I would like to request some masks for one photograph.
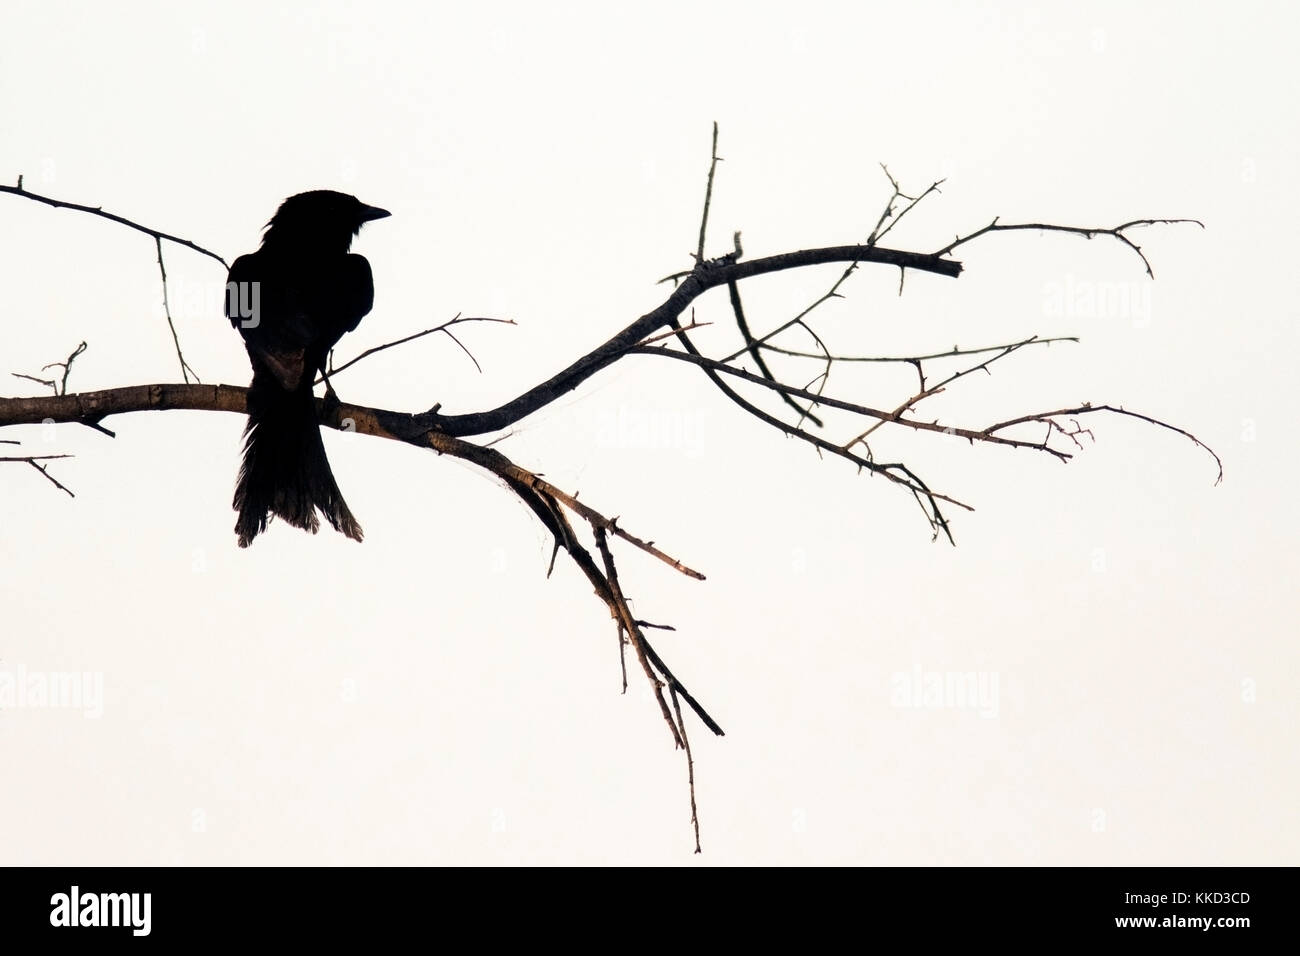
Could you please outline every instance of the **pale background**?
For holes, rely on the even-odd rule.
[[[12,705],[0,711],[0,863],[1293,864],[1297,863],[1296,406],[1297,23],[1287,4],[928,4],[501,4],[135,4],[9,3],[0,45],[0,178],[184,235],[231,257],[252,249],[279,200],[305,188],[338,187],[395,213],[360,236],[379,288],[374,313],[339,349],[342,357],[466,312],[518,320],[463,330],[484,375],[444,338],[385,353],[339,378],[343,399],[393,409],[481,410],[540,381],[662,299],[658,277],[690,265],[714,119],[722,127],[711,253],[724,253],[739,228],[750,256],[863,240],[887,195],[881,160],[912,190],[946,175],[947,185],[891,235],[892,245],[928,252],[993,218],[1105,226],[1140,217],[1197,216],[1209,227],[1160,227],[1135,236],[1154,262],[1156,283],[1118,242],[1033,234],[995,235],[960,251],[968,272],[958,281],[912,274],[900,300],[895,270],[865,267],[820,326],[845,350],[895,354],[1078,333],[1083,343],[1019,354],[933,404],[928,414],[978,427],[1019,412],[1107,400],[1184,425],[1222,453],[1226,475],[1185,439],[1123,419],[1091,419],[1097,439],[1072,464],[937,437],[882,439],[877,456],[905,455],[931,483],[979,508],[953,517],[958,548],[934,542],[909,497],[749,420],[688,367],[630,359],[524,423],[500,448],[710,575],[699,584],[622,548],[623,579],[642,617],[677,625],[658,648],[729,732],[716,740],[692,719],[705,856],[692,857],[683,761],[640,683],[620,698],[613,627],[585,581],[563,557],[548,582],[546,533],[495,481],[467,466],[389,442],[327,433],[328,453],[367,541],[275,527],[247,553],[236,549],[230,505],[242,419],[182,411],[113,418],[116,441],[77,426],[7,428],[32,453],[75,453],[52,467],[75,501],[23,464],[0,467],[0,670],[102,674],[102,715]],[[40,392],[15,378],[88,343],[72,374],[73,390],[178,380],[151,240],[101,220],[0,195],[0,394]],[[247,383],[246,356],[213,303],[224,276],[212,261],[169,247],[172,299],[186,355],[205,381]],[[919,671],[997,679],[995,707],[900,708],[895,675]],[[751,321],[764,328],[822,293],[837,266],[748,284]],[[832,379],[831,394],[885,404],[909,377],[881,371]],[[723,293],[699,302],[702,345],[731,339]]]

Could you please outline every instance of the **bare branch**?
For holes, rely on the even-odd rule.
[[[474,322],[482,322],[513,325],[518,324],[512,319],[504,319],[488,317],[464,317],[458,314],[453,319],[439,325],[366,350],[343,364],[334,368],[331,362],[330,376],[333,377],[371,355],[415,340],[429,335],[441,332],[449,336],[469,357],[481,374],[482,369],[476,359],[454,335],[449,331],[450,327],[458,324]],[[322,376],[313,384],[319,384],[324,380]]]
[[[728,289],[737,327],[746,343],[750,354],[763,376],[773,383],[777,381],[776,376],[772,373],[763,357],[759,343],[754,340],[745,317],[737,283],[732,282],[728,284]],[[788,395],[783,393],[782,397],[787,404],[801,415],[801,419],[806,418],[819,428],[823,422],[809,410],[800,405]]]
[[[697,262],[703,262],[705,246],[707,227],[716,168],[720,158],[717,153],[718,137],[718,125],[715,120],[713,124],[711,157],[702,216],[700,226],[697,250],[695,257]]]
[[[1005,344],[968,349],[962,349],[956,346],[949,351],[912,356],[889,357],[834,355],[829,356],[833,361],[852,363],[898,363],[915,364],[919,362],[986,353],[993,351],[1003,351],[1010,346]],[[1041,337],[1034,336],[1009,345],[1018,346],[1040,344],[1046,345],[1057,342],[1066,342],[1077,343],[1081,340],[1076,336]],[[823,359],[826,355],[796,351],[768,344],[762,345],[765,350],[793,357]]]
[[[670,695],[677,724],[680,728],[683,748],[687,759],[688,779],[691,813],[691,821],[695,837],[695,854],[702,853],[700,841],[700,830],[695,791],[695,786],[693,756],[690,748],[689,739],[681,712],[676,689],[670,684]]]
[[[867,245],[874,245],[890,231],[913,209],[928,196],[939,191],[940,186],[945,180],[934,181],[924,192],[915,197],[905,195],[887,167],[882,163],[881,168],[891,184],[893,192],[867,241]],[[909,204],[899,212],[895,213],[893,203],[899,199],[909,200]]]
[[[535,474],[525,473],[527,477],[519,479],[564,505],[589,523],[593,528],[613,534],[640,550],[658,559],[683,575],[702,581],[706,579],[705,575],[661,551],[653,541],[645,541],[627,532],[617,525],[618,518],[609,519],[579,500],[576,495],[570,495]]]
[[[887,411],[810,392],[805,389],[771,381],[742,369],[697,354],[661,348],[631,350],[636,354],[644,354],[670,358],[696,365],[703,369],[741,379],[771,390],[809,399],[824,406],[875,419],[885,424],[896,424],[916,430],[950,435],[972,441],[984,441],[1011,447],[1043,450],[1055,456],[1066,458],[1070,457],[1056,449],[1042,447],[1037,443],[1004,438],[990,434],[985,430],[968,429],[902,417],[902,412],[916,402],[915,396],[898,409]],[[773,418],[774,427],[791,436],[810,440],[821,450],[840,455],[859,440],[861,436],[844,446],[822,443],[817,437],[799,431],[798,427]],[[848,456],[860,467],[875,472],[896,467],[880,465],[870,460],[858,461],[856,457]],[[969,510],[975,509],[943,495],[935,495],[940,499]],[[930,390],[919,397],[935,394],[937,390]],[[745,407],[752,412],[753,406],[744,403]]]
[[[200,378],[188,364],[184,357],[170,310],[168,293],[166,269],[164,262],[161,236],[155,236],[157,259],[161,277],[163,305],[166,318],[173,340],[184,381],[189,383],[189,375],[193,373],[195,382],[201,382]]]
[[[588,577],[599,594],[616,612],[621,600],[625,613],[616,616],[639,641],[643,661],[681,695],[709,729],[720,736],[724,731],[665,664],[639,629],[646,625],[632,615],[625,601],[580,545],[559,506],[570,509],[588,523],[599,539],[612,535],[653,556],[686,575],[702,581],[705,577],[655,546],[621,529],[616,518],[609,518],[531,472],[514,464],[496,449],[480,446],[435,431],[411,432],[411,423],[417,416],[340,403],[327,418],[325,402],[318,399],[318,411],[325,426],[349,431],[414,444],[469,461],[499,476],[535,512]],[[97,422],[107,415],[150,410],[186,409],[246,413],[247,388],[196,384],[158,384],[34,398],[0,398],[0,426],[52,420],[58,422]]]
[[[849,447],[864,440],[877,429],[888,423],[911,424],[910,420],[901,419],[903,413],[912,409],[926,398],[942,393],[949,384],[969,374],[981,370],[987,372],[993,363],[1036,341],[1031,339],[1003,347],[997,354],[979,363],[953,373],[933,386],[927,386],[921,361],[915,362],[920,380],[920,390],[895,409],[888,421],[879,421],[849,443]],[[946,428],[945,432],[955,434],[961,430]]]
[[[668,357],[692,363],[704,369],[728,397],[752,414],[788,435],[802,439],[818,448],[852,461],[860,467],[881,474],[924,499],[928,506],[925,510],[933,528],[946,531],[947,525],[938,511],[937,501],[944,501],[969,510],[973,508],[946,495],[933,492],[913,473],[900,464],[882,465],[869,458],[864,459],[852,452],[852,448],[882,424],[896,424],[916,430],[951,435],[973,443],[978,441],[1045,452],[1064,462],[1073,458],[1072,453],[1051,446],[1046,439],[1036,442],[1003,437],[995,433],[1017,424],[1036,422],[1047,424],[1064,435],[1072,434],[1053,419],[1095,411],[1108,411],[1136,418],[1182,434],[1211,454],[1219,468],[1217,483],[1222,480],[1222,463],[1215,452],[1189,432],[1152,417],[1110,406],[1082,406],[1027,415],[978,430],[903,417],[903,413],[923,399],[939,393],[947,384],[975,371],[986,370],[988,365],[1034,340],[1006,347],[988,360],[955,373],[941,383],[915,395],[892,412],[814,394],[795,387],[773,382],[763,377],[705,357],[696,352],[684,353],[660,347],[634,349],[634,353]],[[878,424],[842,446],[834,445],[763,412],[723,385],[718,378],[721,373],[790,395],[811,399],[830,407],[877,419]]]
[[[752,338],[747,344],[747,350],[760,345],[766,347],[770,340],[790,328],[804,324],[803,320],[816,309],[826,302],[836,298],[840,298],[839,289],[857,270],[859,263],[854,260],[825,293],[792,318],[760,338]],[[728,362],[738,357],[746,350],[738,350],[724,357],[721,361]]]
[[[23,187],[23,177],[19,175],[16,186],[0,185],[0,191],[45,204],[55,208],[64,208],[87,213],[105,219],[150,236],[154,238],[162,284],[164,311],[180,364],[183,378],[187,383],[192,373],[196,382],[201,380],[185,360],[170,310],[167,285],[167,278],[162,246],[164,240],[183,246],[215,260],[228,270],[229,264],[216,253],[189,240],[154,229],[113,213],[106,212],[101,208],[72,203],[33,193]]]
[[[75,497],[74,493],[51,475],[47,467],[37,463],[44,460],[69,458],[74,456],[67,454],[53,454],[51,455],[17,456],[11,457],[0,457],[0,463],[5,462],[25,463],[34,468],[59,489],[65,492],[71,497]],[[4,442],[6,443],[19,444],[18,442]]]
[[[1223,463],[1216,452],[1190,432],[1156,418],[1115,406],[1083,404],[1079,406],[1024,416],[997,423],[986,428],[983,433],[990,436],[999,431],[1028,422],[1046,423],[1060,428],[1059,423],[1052,421],[1060,417],[1075,416],[1100,412],[1108,412],[1116,415],[1134,418],[1167,430],[1180,434],[1208,453],[1215,461],[1218,471],[1215,486],[1223,481]]]
[[[59,386],[57,382],[53,380],[42,379],[22,373],[10,372],[15,377],[31,381],[52,388],[55,394],[59,394]]]
[[[996,217],[990,224],[963,237],[958,238],[934,254],[943,257],[956,248],[988,233],[1002,231],[1032,230],[1061,232],[1079,235],[1089,239],[1099,235],[1114,237],[1133,250],[1141,260],[1149,277],[1154,278],[1154,273],[1149,261],[1141,249],[1124,234],[1127,229],[1160,224],[1195,224],[1204,229],[1204,223],[1194,219],[1144,219],[1130,221],[1115,227],[1079,227],[1040,223],[1012,224],[1001,224]]]
[[[804,250],[747,261],[713,260],[699,264],[660,306],[639,318],[606,342],[549,379],[496,409],[485,412],[444,416],[431,410],[420,422],[425,428],[435,428],[447,434],[465,437],[483,434],[506,428],[577,387],[593,375],[607,367],[644,339],[675,322],[693,300],[710,289],[754,276],[832,262],[874,262],[952,277],[961,274],[961,264],[953,260],[884,248],[853,245]]]
[[[50,387],[57,396],[67,394],[67,384],[72,365],[76,358],[88,349],[87,342],[82,341],[73,351],[64,362],[49,363],[41,368],[42,372],[52,368],[63,368],[63,373],[60,380],[48,380],[21,373],[11,372],[13,376]]]
[[[660,348],[644,351],[695,361],[720,391],[734,403],[758,419],[788,435],[809,443],[819,450],[845,458],[863,469],[882,476],[909,489],[921,505],[935,535],[942,533],[954,544],[950,528],[937,502],[942,500],[968,510],[974,510],[967,505],[946,496],[934,493],[903,463],[880,464],[778,419],[747,401],[723,381],[720,373],[735,375],[769,388],[785,389],[796,395],[802,395],[833,406],[837,403],[765,379],[702,356],[683,330],[679,336],[689,355]]]
[[[667,277],[677,285],[661,304],[555,375],[498,408],[478,413],[443,415],[440,403],[417,415],[339,403],[330,385],[317,413],[322,425],[407,443],[469,461],[501,479],[554,537],[548,577],[562,548],[591,585],[615,621],[622,690],[627,688],[626,648],[631,646],[675,743],[685,751],[696,852],[701,848],[693,758],[680,704],[684,699],[705,725],[719,736],[724,732],[663,661],[645,635],[652,628],[672,629],[637,618],[620,578],[612,545],[616,538],[697,580],[705,576],[619,526],[618,517],[608,517],[506,457],[495,446],[519,422],[630,353],[664,356],[696,365],[732,403],[768,426],[907,490],[925,515],[933,533],[954,540],[943,506],[972,507],[933,489],[903,462],[878,462],[867,439],[886,425],[950,435],[966,440],[1045,452],[1064,462],[1093,434],[1078,421],[1082,415],[1103,411],[1138,419],[1181,434],[1213,456],[1223,477],[1222,460],[1191,433],[1154,418],[1111,405],[1090,405],[1022,415],[981,429],[948,426],[914,417],[920,403],[1025,347],[1079,339],[1032,337],[1010,344],[902,357],[840,355],[825,342],[809,315],[835,297],[862,262],[898,268],[900,295],[908,269],[956,278],[963,264],[948,257],[955,249],[992,231],[1033,230],[1113,237],[1131,249],[1153,277],[1150,261],[1126,233],[1136,227],[1197,221],[1140,219],[1109,228],[993,222],[930,254],[883,248],[879,244],[919,203],[940,190],[941,179],[916,196],[907,195],[886,167],[881,165],[893,191],[864,244],[810,249],[745,261],[738,231],[731,254],[705,260],[708,223],[718,164],[718,125],[714,123],[708,176],[693,269]],[[50,388],[54,395],[0,400],[0,425],[49,421],[75,422],[112,434],[99,423],[110,414],[180,408],[247,413],[247,389],[202,385],[185,359],[170,309],[163,239],[182,245],[227,265],[221,257],[193,243],[98,209],[39,196],[24,189],[20,176],[17,187],[0,186],[0,190],[55,207],[75,209],[125,225],[154,238],[163,290],[163,305],[185,382],[67,394],[71,363],[86,347],[84,341],[61,366],[62,380],[12,373]],[[738,286],[745,278],[828,263],[848,264],[827,291],[796,315],[760,337],[751,332]],[[917,371],[917,390],[890,412],[825,395],[835,362],[908,363]],[[705,324],[693,321],[696,298],[725,285],[743,346],[720,360],[703,355],[689,334]],[[446,323],[369,349],[335,368],[330,354],[330,375],[336,375],[372,355],[435,333],[444,333],[482,371],[482,366],[451,327],[472,321],[515,325],[513,320],[457,315]],[[873,422],[852,440],[839,444],[811,433],[805,426],[824,427],[812,410],[820,406]],[[769,354],[819,362],[819,373],[801,387],[782,381],[768,364]],[[737,392],[735,379],[761,387],[799,414],[793,424],[767,412]],[[925,363],[964,356],[981,357],[930,384]],[[0,462],[25,462],[71,496],[41,462],[67,454],[0,458]],[[1042,439],[1034,441],[1003,434],[1019,425],[1044,425]],[[814,351],[795,350],[782,335],[796,328],[812,340]],[[597,559],[574,528],[580,519],[591,532]],[[464,436],[505,434],[481,446],[464,440]],[[747,354],[757,366],[757,374],[733,364]],[[691,324],[681,321],[690,308]]]
[[[516,466],[498,452],[430,431],[414,440],[414,444],[427,445],[440,453],[452,454],[473,462],[497,475],[534,510],[592,584],[598,596],[606,603],[617,623],[621,650],[624,633],[629,633],[629,626],[671,628],[646,622],[635,618],[617,586],[612,557],[606,542],[604,549],[609,555],[609,570],[603,573],[579,541],[560,505],[560,499],[551,496],[552,487],[536,475]],[[660,657],[642,632],[638,631],[640,650],[655,672],[684,699],[708,729],[720,736],[725,734],[722,729]],[[608,519],[585,508],[588,522],[600,543],[611,532],[634,542],[617,527],[617,519]],[[622,687],[626,691],[626,671],[620,651]],[[576,510],[576,500],[563,496],[567,507],[571,501]],[[651,674],[652,683],[658,682]]]
[[[230,266],[220,255],[189,240],[151,228],[121,216],[107,212],[99,207],[92,207],[60,200],[34,193],[23,188],[21,175],[16,186],[7,186],[0,183],[0,193],[7,193],[42,203],[57,208],[64,208],[82,212],[106,219],[153,237],[156,240],[166,240],[185,247],[215,260],[228,270]]]
[[[597,546],[604,562],[606,579],[614,609],[651,685],[653,694],[678,747],[684,747],[681,732],[669,709],[662,693],[663,683],[656,674],[646,654],[644,637],[632,614],[620,587],[614,562],[608,547],[605,530],[597,526],[594,531]]]

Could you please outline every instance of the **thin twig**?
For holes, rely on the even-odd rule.
[[[839,293],[839,289],[859,267],[860,261],[854,260],[825,293],[794,317],[763,336],[752,339],[745,348],[735,351],[720,360],[724,362],[732,361],[740,355],[757,345],[763,345],[782,332],[794,326],[803,324],[803,320],[812,312],[827,301],[842,297]]]
[[[608,518],[579,500],[576,495],[570,495],[538,475],[527,473],[521,479],[536,489],[545,493],[572,510],[595,528],[612,533],[633,546],[658,559],[683,575],[702,581],[706,579],[704,574],[686,565],[657,548],[654,541],[645,541],[627,532],[618,525],[618,518]]]
[[[23,177],[19,175],[16,186],[0,185],[0,191],[42,203],[55,208],[64,208],[85,213],[106,219],[152,237],[155,241],[158,263],[162,279],[164,309],[176,350],[185,382],[189,383],[189,375],[193,374],[196,382],[200,381],[199,377],[188,364],[183,355],[169,305],[167,287],[167,280],[162,249],[162,240],[178,244],[215,260],[228,270],[230,265],[218,254],[189,240],[157,230],[113,213],[106,212],[102,208],[67,202],[31,192],[23,187]]]
[[[37,461],[74,457],[69,454],[54,454],[50,455],[19,456],[13,457],[0,457],[0,462],[24,462],[34,468],[59,489],[75,499],[75,494],[51,475],[46,466],[39,465]],[[17,445],[18,442],[11,442]]]
[[[1032,230],[1061,232],[1084,236],[1089,239],[1099,235],[1113,236],[1133,250],[1141,260],[1149,277],[1154,278],[1154,272],[1142,249],[1124,235],[1125,230],[1138,227],[1162,224],[1195,224],[1205,229],[1204,223],[1195,219],[1144,219],[1130,221],[1115,227],[1077,227],[1040,223],[1002,224],[997,216],[990,224],[954,241],[936,252],[936,256],[945,256],[958,247],[988,233],[1002,231]]]
[[[771,381],[777,381],[776,377],[771,371],[763,357],[759,344],[754,339],[746,320],[737,282],[728,282],[728,290],[737,326],[760,372]],[[811,412],[810,408],[805,408],[789,396],[782,394],[784,401],[804,418],[806,418],[819,428],[823,426],[822,420]],[[820,341],[814,334],[814,339]]]
[[[712,141],[711,158],[704,203],[700,226],[697,250],[695,258],[697,262],[703,262],[705,246],[707,227],[716,168],[720,158],[717,154],[718,136],[718,124],[714,120],[712,134]]]
[[[63,373],[59,381],[43,379],[22,373],[10,372],[13,376],[50,387],[56,395],[67,395],[67,384],[73,362],[88,348],[87,343],[83,340],[73,351],[64,362],[53,362],[42,366],[41,371],[43,372],[51,368],[63,368]]]
[[[446,334],[467,354],[481,374],[482,369],[475,357],[469,351],[448,329],[453,325],[472,322],[483,322],[512,325],[518,325],[514,320],[488,317],[463,317],[459,314],[451,320],[442,324],[366,350],[338,367],[331,367],[329,376],[333,377],[371,355],[415,340],[439,332]],[[324,378],[319,378],[315,384],[319,384]]]
[[[628,688],[625,650],[627,642],[625,636],[625,630],[620,620],[617,631],[621,679],[621,693],[626,694]]]
[[[127,218],[105,211],[99,207],[92,207],[60,200],[34,193],[23,188],[21,175],[16,186],[7,186],[0,183],[0,192],[7,193],[42,203],[57,208],[64,208],[82,212],[106,219],[153,237],[157,240],[166,240],[188,248],[215,260],[228,270],[230,265],[220,255],[189,240],[148,227]]]
[[[10,374],[16,377],[34,382],[51,388],[56,395],[60,394],[58,382],[51,380],[42,379],[22,373],[11,372]]]
[[[1103,412],[1134,418],[1155,426],[1180,434],[1207,452],[1214,459],[1218,470],[1215,486],[1222,482],[1224,473],[1222,461],[1216,452],[1190,432],[1156,418],[1115,406],[1083,404],[1079,406],[1024,416],[1000,422],[985,429],[983,433],[988,435],[1016,425],[1031,422],[1059,424],[1051,421],[1056,418]]]
[[[202,382],[199,377],[188,364],[184,357],[176,330],[172,315],[170,311],[167,281],[167,275],[164,263],[161,237],[155,236],[157,255],[157,260],[161,276],[162,295],[165,314],[180,364],[184,381],[188,383],[191,372],[196,382]]]
[[[694,345],[687,334],[683,332],[679,337],[687,351],[687,355],[661,348],[643,350],[648,354],[661,354],[696,362],[720,391],[734,403],[756,418],[786,434],[812,445],[817,449],[841,457],[874,474],[878,474],[909,489],[920,505],[936,537],[941,533],[954,543],[950,527],[938,504],[940,500],[968,510],[974,510],[970,506],[947,496],[932,492],[924,482],[903,463],[880,464],[774,417],[746,400],[722,380],[721,373],[736,375],[766,387],[779,389],[786,387],[719,362],[705,358]],[[803,390],[791,389],[791,394],[800,394]]]
[[[682,740],[687,762],[691,813],[691,821],[695,837],[695,854],[701,853],[700,830],[695,790],[695,785],[693,757],[685,724],[681,712],[676,689],[670,685],[669,691],[677,723],[680,727]]]
[[[897,363],[914,364],[919,361],[928,361],[1005,350],[1009,346],[1005,344],[968,349],[962,349],[955,346],[952,350],[921,355],[892,357],[832,355],[831,359],[837,362],[860,363]],[[1079,343],[1080,339],[1076,336],[1041,337],[1033,336],[1010,345],[1046,344],[1061,342]],[[824,359],[825,355],[791,350],[765,343],[762,347],[768,351],[793,357]]]
[[[824,406],[875,419],[888,424],[896,424],[916,430],[955,436],[970,441],[985,441],[1009,447],[1044,450],[1063,459],[1070,456],[1056,449],[1042,449],[1038,443],[1011,439],[989,434],[987,430],[968,429],[903,417],[900,410],[888,411],[823,395],[817,395],[804,389],[769,380],[748,371],[699,355],[662,348],[630,350],[635,354],[644,354],[671,358],[696,365],[705,370],[736,377],[771,390],[813,400]],[[828,442],[823,444],[816,436],[799,431],[796,426],[775,419],[778,428],[788,434],[810,440],[822,450],[838,454],[847,449]],[[882,466],[868,460],[860,461],[854,458],[855,464],[872,471],[894,466]],[[940,499],[970,510],[969,506],[942,495],[936,495]],[[1026,420],[1033,420],[1038,416],[1028,416]],[[904,411],[914,400],[903,406]]]
[[[874,245],[887,234],[913,209],[931,193],[940,192],[939,188],[945,180],[935,181],[922,193],[914,198],[903,193],[899,185],[883,162],[881,168],[891,184],[893,193],[867,241],[867,245]],[[895,215],[893,204],[896,199],[909,200],[909,204]],[[886,223],[892,216],[892,221]]]
[[[991,364],[1015,352],[1037,340],[1031,339],[1005,346],[995,355],[979,363],[957,371],[934,385],[926,387],[924,372],[917,362],[922,389],[895,409],[888,421],[879,421],[848,443],[848,448],[864,440],[877,429],[890,422],[900,422],[903,413],[910,410],[927,398],[942,393],[949,384],[967,375],[980,370],[987,372]]]
[[[653,694],[678,747],[684,747],[679,728],[673,718],[662,693],[663,683],[656,674],[646,654],[643,636],[621,590],[612,556],[609,550],[604,528],[595,525],[593,529],[597,546],[605,565],[605,575],[616,611],[647,677],[651,684]]]

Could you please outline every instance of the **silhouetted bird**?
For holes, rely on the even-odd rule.
[[[272,515],[313,533],[318,530],[317,508],[336,530],[360,542],[362,530],[349,510],[331,473],[319,429],[312,384],[318,371],[324,374],[327,355],[343,335],[355,328],[373,306],[373,280],[368,260],[347,250],[364,223],[389,216],[389,211],[365,205],[351,195],[321,190],[286,198],[270,221],[259,250],[235,260],[228,275],[226,315],[242,335],[253,368],[243,459],[232,504],[239,513],[235,529],[242,548],[266,528]],[[326,401],[338,402],[327,380]]]

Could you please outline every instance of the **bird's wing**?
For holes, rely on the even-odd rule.
[[[372,271],[367,259],[359,254],[348,254],[345,258],[345,266],[340,284],[344,299],[343,306],[346,318],[344,330],[349,332],[355,330],[364,316],[370,312],[373,305],[374,291]]]
[[[285,270],[257,252],[236,258],[227,277],[226,316],[243,336],[251,361],[271,373],[285,390],[293,391],[299,388],[307,371],[306,348],[309,339],[308,322],[292,293],[292,282],[283,274]]]
[[[256,312],[260,304],[260,290],[258,261],[255,253],[236,258],[229,271],[226,289],[225,314],[235,329],[256,321]]]

